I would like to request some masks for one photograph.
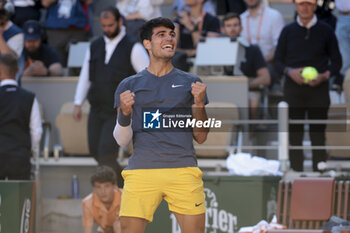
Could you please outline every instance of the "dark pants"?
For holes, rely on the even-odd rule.
[[[289,105],[289,115],[290,119],[298,119],[302,120],[306,118],[311,120],[314,119],[323,120],[327,119],[328,114],[329,102],[328,85],[322,84],[322,86],[316,87],[310,87],[306,85],[298,86],[294,85],[291,80],[287,78],[284,90],[284,96],[286,101]],[[309,124],[309,133],[312,145],[313,146],[325,146],[325,132],[326,124]],[[302,144],[304,133],[304,125],[300,124],[289,124],[289,141],[291,146],[301,146]],[[290,150],[289,153],[291,168],[296,171],[303,171],[304,154],[302,150]],[[325,149],[320,150],[312,150],[312,162],[314,171],[318,171],[317,164],[322,161],[326,161],[327,157],[327,153]]]
[[[116,114],[106,113],[96,110],[92,108],[89,115],[88,122],[88,141],[90,153],[91,153],[99,164],[99,165],[103,165],[108,166],[114,169],[117,175],[118,186],[122,188],[124,183],[121,174],[122,169],[117,161],[119,147],[115,140],[113,136],[113,131],[115,126],[116,120]]]
[[[21,155],[17,156],[16,156],[12,154],[10,155],[0,155],[0,180],[8,179],[11,180],[30,180],[31,176],[31,170],[30,157]]]

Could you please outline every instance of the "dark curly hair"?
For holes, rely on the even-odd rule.
[[[169,18],[159,17],[150,20],[143,24],[139,31],[139,33],[141,41],[146,40],[151,40],[153,32],[153,29],[157,27],[163,26],[172,30],[176,29],[175,28],[175,26],[173,23]]]
[[[113,169],[107,166],[98,166],[94,174],[91,176],[90,181],[93,187],[95,182],[103,183],[108,182],[112,182],[110,183],[115,184],[117,183],[116,174]]]

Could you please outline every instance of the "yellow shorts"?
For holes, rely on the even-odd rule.
[[[125,170],[121,173],[125,182],[121,202],[120,216],[138,217],[152,222],[154,213],[163,198],[168,202],[169,210],[176,213],[188,215],[196,215],[205,213],[205,196],[202,178],[202,171],[197,167],[184,167],[186,168],[146,169]]]

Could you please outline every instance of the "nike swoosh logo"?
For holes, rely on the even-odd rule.
[[[170,87],[175,88],[180,87],[184,85],[178,85],[172,84],[172,86]]]
[[[203,205],[203,202],[198,204],[196,203],[195,202],[195,207],[197,207],[201,205],[202,203]]]

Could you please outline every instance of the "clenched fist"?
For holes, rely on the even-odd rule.
[[[194,104],[198,107],[204,107],[204,103],[205,99],[206,91],[207,86],[206,85],[202,83],[197,81],[196,83],[192,83],[191,86],[192,90],[191,91],[192,96],[193,94],[194,100]]]
[[[135,100],[134,102],[135,94],[129,90],[126,91],[120,94],[120,106],[122,111],[125,116],[130,115],[132,112],[132,107],[135,102]]]

